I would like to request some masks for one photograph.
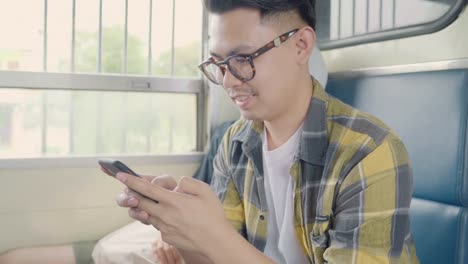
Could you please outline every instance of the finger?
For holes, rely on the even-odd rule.
[[[159,263],[161,263],[161,260],[160,262],[159,257],[157,251],[154,249],[152,252],[153,260]]]
[[[144,224],[147,225],[151,224],[150,223],[150,221],[148,213],[137,208],[130,208],[128,211],[128,215],[132,218],[139,221]],[[156,222],[155,220],[154,222]]]
[[[158,176],[146,175],[138,175],[142,178],[147,181],[150,182],[155,178],[161,177],[165,177],[169,175],[163,174]]]
[[[172,206],[172,205],[156,203],[154,200],[143,197],[143,198],[139,199],[138,202],[138,206],[134,207],[142,211],[146,212],[150,218],[154,217],[156,222],[155,227],[159,230],[159,226],[161,222],[165,223],[168,219],[167,218],[170,214],[171,212],[167,210],[171,210]],[[153,224],[152,222],[149,223]]]
[[[150,182],[155,178],[158,176],[141,175],[140,175],[145,181]]]
[[[127,194],[129,196],[135,197],[139,199],[145,198],[142,195],[135,191],[131,189],[128,189]]]
[[[125,193],[121,193],[117,196],[116,200],[117,204],[121,207],[137,207],[139,203],[139,198],[136,197]]]
[[[161,240],[157,239],[156,240],[155,239],[151,245],[153,249],[153,250],[157,248],[157,246],[158,248],[161,242]]]
[[[191,177],[183,177],[179,182],[177,191],[196,196],[205,193],[210,189],[209,185],[202,181],[195,179]]]
[[[129,188],[143,195],[156,201],[159,201],[167,203],[176,198],[174,196],[175,193],[165,189],[158,185],[150,184],[145,180],[141,178],[132,176],[128,174],[119,172],[116,177]]]
[[[181,264],[184,263],[184,259],[180,252],[177,250],[177,264]]]
[[[100,170],[106,174],[110,176],[114,177],[114,176],[110,171],[106,169],[101,166],[100,165]]]
[[[156,249],[156,251],[159,261],[163,264],[168,264],[169,262],[167,257],[164,251],[163,247],[159,247],[161,248]]]
[[[170,264],[175,264],[176,262],[176,260],[172,251],[172,249],[170,245],[166,243],[164,243],[163,248],[166,255],[166,257],[167,259]]]
[[[154,258],[155,261],[158,261],[159,259],[158,254],[158,250],[162,245],[160,240],[155,240],[152,244],[151,246],[152,250],[152,254]]]
[[[146,220],[147,224],[151,225],[157,230],[161,233],[162,233],[162,230],[161,230],[164,226],[164,221],[158,217],[156,216],[149,216],[148,220]]]
[[[180,186],[178,186],[172,191],[182,193],[190,195],[189,193],[183,191],[181,187],[180,189]]]
[[[171,250],[170,251],[172,254],[173,260],[174,258],[174,263],[177,264],[181,262],[181,257],[179,252],[178,249],[173,246],[170,246]]]
[[[156,184],[168,190],[173,190],[177,187],[177,183],[175,179],[172,177],[168,175],[162,175],[152,179],[151,182],[152,184]]]
[[[143,223],[147,225],[151,225],[157,230],[161,233],[163,233],[162,227],[163,229],[166,225],[164,221],[164,220],[157,216],[152,216],[148,214],[149,213],[143,210],[135,208],[131,208],[135,211],[132,214],[132,218],[136,219],[141,222],[143,221]],[[145,214],[145,213],[149,216],[147,218]],[[155,245],[157,246],[156,242]],[[146,212],[144,213],[141,212]]]
[[[143,195],[133,190],[126,188],[126,194],[127,196],[125,201],[125,196],[122,197],[124,205],[129,205],[126,207],[135,207],[139,205],[141,200],[146,200],[150,201],[150,204],[157,203],[159,203],[158,202]]]

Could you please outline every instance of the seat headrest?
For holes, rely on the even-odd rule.
[[[325,88],[328,80],[328,71],[325,63],[322,56],[319,48],[315,45],[309,60],[309,71],[312,76]]]

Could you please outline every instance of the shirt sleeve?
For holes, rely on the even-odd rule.
[[[232,224],[235,229],[246,238],[245,229],[245,221],[244,206],[236,187],[233,179],[229,163],[228,146],[229,148],[229,140],[227,135],[225,135],[219,147],[213,162],[213,177],[211,183],[212,188],[221,202],[223,206],[226,217]]]
[[[409,221],[409,210],[412,193],[412,174],[407,153],[400,139],[390,134],[386,139],[355,166],[351,170],[345,177],[340,187],[336,200],[336,206],[331,227],[328,232],[330,242],[323,255],[325,261],[329,263],[418,263],[413,242],[410,234]]]

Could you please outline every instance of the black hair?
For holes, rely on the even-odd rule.
[[[305,22],[315,30],[316,23],[315,4],[315,0],[204,0],[205,6],[209,12],[219,14],[239,8],[243,7],[246,8],[252,8],[260,10],[262,18],[288,11],[296,11]]]

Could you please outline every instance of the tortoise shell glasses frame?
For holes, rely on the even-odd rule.
[[[216,61],[216,59],[212,57],[201,63],[198,67],[209,80],[215,84],[222,85],[225,73],[228,70],[238,79],[244,82],[252,80],[255,76],[256,71],[253,60],[271,49],[279,46],[293,36],[300,29],[294,29],[279,36],[254,52],[249,54],[236,54],[229,57],[222,61]]]

